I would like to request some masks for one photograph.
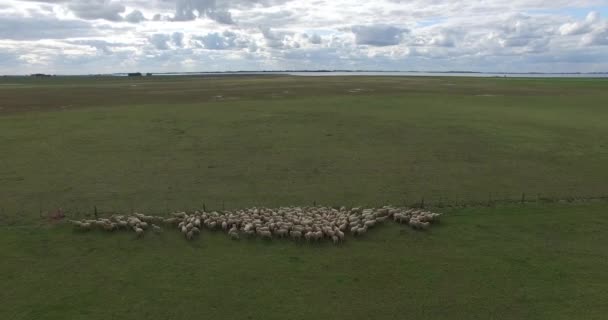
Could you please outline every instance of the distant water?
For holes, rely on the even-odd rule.
[[[215,73],[211,72],[193,73],[171,73],[153,74],[161,76],[220,76],[243,75],[281,75],[304,76],[381,76],[390,76],[425,77],[486,77],[529,78],[608,78],[608,73],[588,74],[544,74],[522,73],[510,73],[506,74],[502,73],[464,73],[448,72],[444,73],[440,72],[316,72],[311,72],[219,72]]]
[[[448,72],[444,73],[438,72],[290,72],[286,74],[297,76],[406,76],[413,77],[417,76],[454,77],[506,77],[545,78],[608,78],[608,74],[536,74],[526,73],[518,74],[512,73],[508,74],[494,73],[460,73]]]

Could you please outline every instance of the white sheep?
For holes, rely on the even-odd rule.
[[[289,234],[290,234],[291,238],[295,240],[298,240],[302,238],[302,231],[295,230],[291,230]]]

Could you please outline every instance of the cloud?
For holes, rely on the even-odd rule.
[[[361,26],[362,25],[352,27],[352,31],[355,35],[356,43],[359,45],[384,46],[391,46],[399,44],[401,41],[404,33],[408,32],[409,30],[392,26],[382,25],[373,25]]]
[[[168,50],[170,49],[169,44],[170,39],[171,41],[171,36],[167,34],[153,34],[153,35],[149,37],[149,42],[158,50]]]
[[[604,24],[583,37],[582,40],[582,44],[586,46],[608,46],[608,24],[604,23]]]
[[[608,61],[601,56],[608,56],[608,21],[597,12],[605,0],[486,0],[482,1],[452,0],[212,0],[0,0],[0,50],[7,59],[12,56],[21,70],[74,70],[80,72],[102,69],[117,72],[128,70],[178,71],[183,70],[261,69],[336,68],[403,70],[433,69],[437,70],[466,69],[480,71],[585,71],[608,70]],[[14,69],[2,63],[0,74]],[[580,12],[588,12],[587,16],[579,17]],[[552,63],[551,56],[560,58]]]
[[[251,41],[243,37],[236,33],[229,31],[225,31],[222,33],[218,33],[216,32],[207,34],[203,36],[198,36],[193,38],[196,44],[201,47],[210,50],[231,50],[248,48],[251,44]]]
[[[138,23],[146,20],[146,19],[142,12],[138,10],[133,10],[133,11],[125,16],[125,21],[132,23]]]
[[[206,17],[223,24],[234,24],[231,13],[226,10],[218,8],[216,0],[177,0],[174,18],[175,21],[187,21],[196,19],[198,17]]]
[[[598,22],[600,20],[600,16],[598,12],[594,11],[589,13],[584,21],[580,21],[576,22],[568,23],[561,25],[559,29],[561,35],[578,35],[588,33],[591,29],[593,24]]]
[[[60,39],[72,37],[77,37],[92,36],[98,34],[98,31],[92,27],[89,23],[77,20],[62,20],[52,17],[27,17],[10,15],[12,16],[0,16],[0,39],[25,40],[50,39]]]
[[[184,34],[180,32],[175,32],[171,35],[171,39],[173,43],[176,47],[183,47],[183,44]]]
[[[317,34],[313,34],[310,38],[310,43],[315,44],[321,44],[322,42],[322,37]]]
[[[69,3],[68,7],[77,17],[88,20],[103,19],[110,21],[122,21],[123,17],[119,15],[125,11],[126,7],[117,1],[105,0],[74,0]]]

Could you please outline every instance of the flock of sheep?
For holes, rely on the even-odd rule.
[[[251,208],[242,210],[219,212],[196,212],[189,214],[185,212],[172,213],[170,217],[149,216],[137,213],[128,216],[120,215],[113,215],[108,219],[104,218],[95,220],[69,221],[79,230],[87,231],[96,228],[107,231],[126,230],[133,230],[139,238],[149,229],[156,233],[162,232],[161,224],[177,227],[189,241],[194,238],[205,228],[212,230],[223,230],[233,239],[237,240],[243,236],[260,237],[265,239],[282,238],[297,240],[315,241],[330,240],[337,244],[343,241],[347,232],[356,237],[364,234],[371,228],[390,219],[396,222],[408,225],[415,229],[426,230],[434,223],[439,221],[441,214],[418,209],[400,208],[387,206],[380,208],[340,208],[318,207],[284,207],[276,209],[262,208]]]

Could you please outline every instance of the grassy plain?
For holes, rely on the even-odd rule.
[[[448,213],[441,225],[424,234],[391,224],[374,230],[361,240],[349,239],[343,246],[294,244],[290,242],[230,241],[224,235],[207,233],[190,244],[172,231],[135,241],[132,234],[73,233],[69,227],[48,225],[39,214],[61,207],[71,216],[91,215],[94,205],[101,211],[163,213],[177,209],[235,207],[322,204],[368,205],[414,203],[424,198],[427,205],[486,202],[490,199],[551,198],[596,197],[608,195],[608,81],[597,79],[554,79],[347,77],[310,78],[270,76],[250,77],[55,78],[47,79],[0,77],[0,319],[189,319],[201,316],[214,319],[371,319],[601,319],[608,311],[607,245],[608,207],[607,203],[549,204],[543,202],[487,208],[443,208]]]
[[[192,78],[164,77],[133,79],[122,78],[4,79],[0,82],[0,151],[0,209],[6,219],[25,223],[37,218],[39,212],[59,208],[90,213],[95,205],[101,210],[162,212],[201,207],[203,201],[210,208],[295,204],[362,205],[417,203],[424,197],[426,203],[479,201],[508,198],[520,199],[523,192],[528,199],[606,196],[608,190],[608,81],[589,79],[508,79],[363,77],[317,78],[276,77],[248,77]]]

